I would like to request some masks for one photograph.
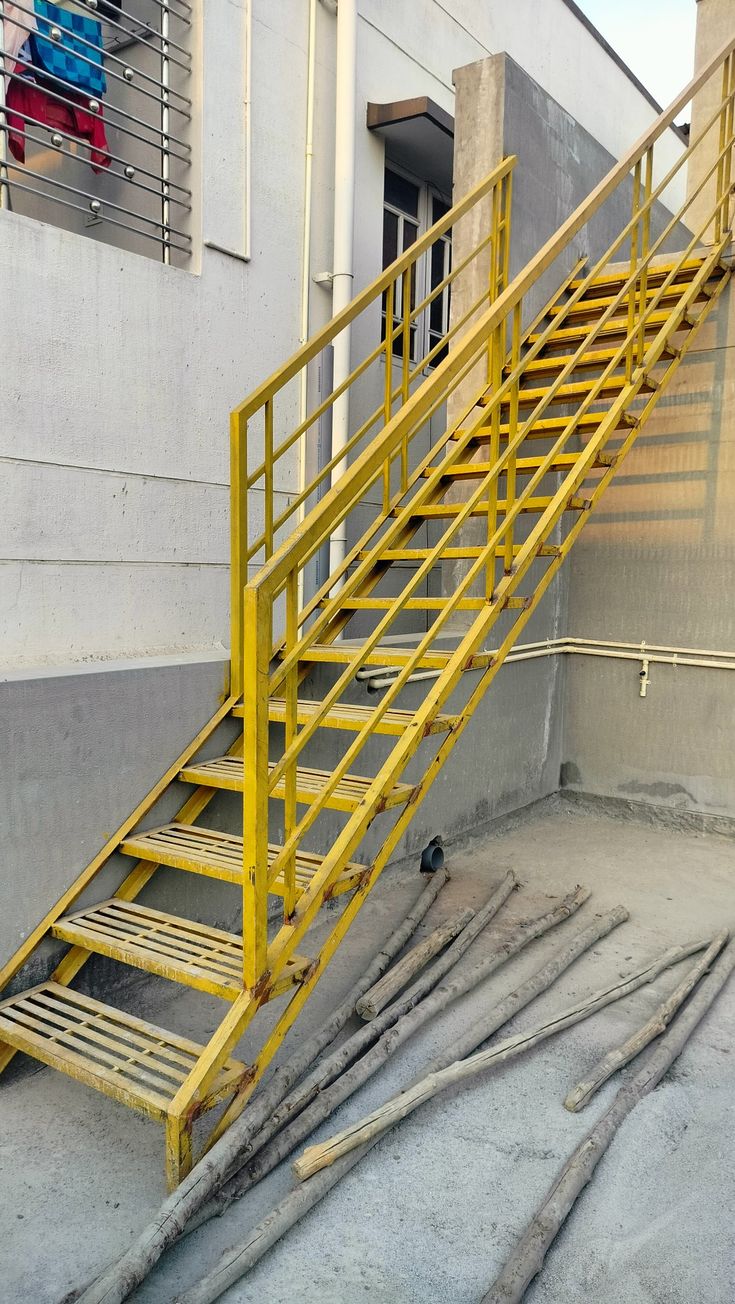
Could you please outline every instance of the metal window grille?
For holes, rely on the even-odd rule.
[[[59,0],[0,0],[0,208],[7,208],[179,266],[186,266],[191,253],[191,51],[192,5],[186,0]]]

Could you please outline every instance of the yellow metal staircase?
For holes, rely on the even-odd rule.
[[[192,1163],[192,1126],[210,1108],[225,1103],[208,1144],[238,1115],[405,832],[408,824],[727,284],[735,64],[733,41],[681,95],[513,281],[508,281],[514,158],[505,160],[232,415],[232,664],[231,695],[0,972],[2,990],[47,936],[68,946],[49,980],[0,1001],[0,1071],[18,1049],[165,1123],[168,1181],[174,1186]],[[97,953],[228,1002],[208,1044],[202,1046],[80,993],[70,985],[89,957]],[[235,885],[242,903],[242,929],[235,934],[151,908],[138,898],[161,864]],[[287,494],[288,470],[324,419],[350,399],[351,436],[294,497]],[[713,77],[721,88],[715,112],[663,176],[654,149],[683,106]],[[375,326],[374,347],[329,394],[319,395],[314,372],[324,351],[357,317]],[[591,267],[574,259],[573,241],[621,192],[629,197],[630,217]],[[113,897],[73,908],[114,852],[133,860]],[[242,794],[242,829],[235,833],[198,822],[214,795],[224,791]],[[283,1007],[248,1064],[231,1056],[261,1007],[276,998]],[[434,245],[454,237],[454,269],[422,297],[422,271]],[[665,210],[694,153],[714,138],[711,161],[675,212]],[[314,562],[345,525],[349,550],[314,592]],[[440,335],[427,329],[435,303],[451,289],[463,306]],[[184,795],[175,819],[155,824],[155,805],[177,784]],[[462,220],[474,209],[487,213],[486,236],[468,246]],[[552,273],[558,289],[538,313],[530,311],[541,278]],[[235,742],[217,755],[218,730],[232,720],[243,723]],[[311,929],[326,901],[340,895],[341,908],[317,934]],[[384,693],[368,697],[363,680],[373,667],[383,670]],[[368,828],[379,819],[378,853],[366,858],[362,849]],[[430,447],[427,423],[447,405],[442,436]],[[408,710],[401,696],[409,683],[422,685],[419,705]],[[708,201],[697,229],[688,229],[690,207]],[[480,297],[465,293],[479,268],[484,283]],[[292,424],[297,394],[306,395],[306,415]],[[279,897],[280,925],[268,916]]]

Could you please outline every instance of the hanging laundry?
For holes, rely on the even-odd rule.
[[[36,84],[29,76],[16,76],[11,77],[6,100],[10,151],[18,162],[25,163],[25,131],[35,125],[26,123],[26,118],[30,118],[52,131],[57,130],[75,136],[89,145],[91,166],[96,173],[111,165],[102,110],[96,113],[89,112],[88,99],[69,88],[65,93],[65,99],[74,100],[74,104],[62,103]]]
[[[35,0],[34,6],[37,20],[37,30],[31,37],[31,54],[34,67],[45,76],[74,87],[94,97],[101,97],[106,91],[106,80],[103,68],[102,28],[100,22],[81,14],[60,8],[48,0]],[[50,34],[56,28],[61,35],[58,39],[51,39]]]
[[[10,66],[20,52],[21,48],[36,29],[36,19],[28,4],[23,8],[6,0],[3,11],[2,30],[3,39],[1,43],[8,61],[6,66]]]

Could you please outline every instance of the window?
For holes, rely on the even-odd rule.
[[[449,211],[449,204],[426,184],[415,181],[391,168],[386,168],[385,175],[383,221],[383,269],[410,247],[425,230]],[[446,285],[410,328],[410,359],[414,364],[436,347],[436,352],[428,365],[436,365],[446,355],[447,345],[437,348],[449,327],[450,293]],[[451,263],[451,236],[449,232],[437,240],[419,264],[412,269],[409,311],[413,311],[449,274]],[[393,324],[396,334],[392,347],[393,357],[401,359],[403,352],[403,340],[399,328],[404,316],[403,284],[400,278],[394,287]],[[381,339],[385,340],[388,306],[388,292],[383,293]]]
[[[191,32],[192,4],[183,0],[3,0],[0,31],[0,117],[0,206],[169,263],[186,266],[191,252],[190,217]]]

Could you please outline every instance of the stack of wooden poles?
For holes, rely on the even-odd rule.
[[[281,1064],[239,1118],[163,1205],[127,1252],[92,1284],[68,1294],[62,1304],[121,1304],[147,1276],[169,1246],[237,1201],[291,1154],[416,1031],[447,1006],[476,987],[529,944],[577,912],[590,897],[579,885],[544,913],[495,930],[481,957],[454,968],[519,885],[513,873],[508,871],[480,909],[459,911],[406,952],[406,947],[450,876],[444,869],[431,876],[412,909],[330,1017]],[[553,1239],[623,1118],[661,1079],[735,967],[735,947],[724,930],[714,938],[671,947],[640,968],[522,1032],[480,1050],[494,1034],[548,988],[577,959],[629,917],[626,908],[619,906],[591,917],[527,979],[491,1007],[430,1065],[421,1079],[367,1116],[320,1144],[308,1147],[292,1165],[299,1184],[238,1244],[226,1251],[211,1271],[178,1299],[177,1304],[208,1304],[243,1277],[286,1232],[327,1194],[368,1152],[387,1130],[446,1088],[464,1082],[526,1053],[533,1047],[657,978],[664,971],[696,953],[699,958],[649,1020],[621,1046],[614,1048],[564,1100],[568,1109],[580,1110],[608,1078],[657,1038],[657,1045],[570,1158],[482,1304],[507,1304],[521,1299]],[[348,1036],[342,1034],[356,1015],[364,1022]],[[684,1001],[687,1007],[668,1028]]]

